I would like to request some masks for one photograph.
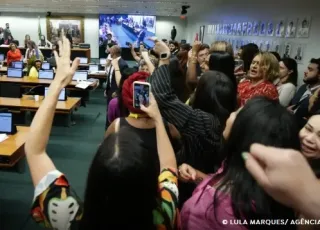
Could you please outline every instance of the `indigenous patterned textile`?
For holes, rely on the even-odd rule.
[[[272,83],[268,81],[264,81],[258,84],[253,86],[249,80],[245,80],[238,85],[238,89],[239,105],[242,107],[249,100],[256,96],[265,96],[269,98],[274,100],[278,100],[279,98],[278,92],[276,86],[272,84]]]
[[[76,224],[81,220],[83,212],[82,202],[72,190],[65,176],[60,171],[54,170],[56,171],[49,172],[38,184],[35,189],[35,194],[31,212],[33,219],[38,223],[44,227],[59,230],[68,230],[75,224]],[[163,169],[158,177],[159,183],[159,207],[153,211],[154,223],[158,230],[180,229],[180,225],[178,207],[178,199],[177,174],[176,169]]]

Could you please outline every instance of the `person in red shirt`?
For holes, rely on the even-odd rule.
[[[7,65],[10,66],[13,61],[20,61],[22,57],[20,50],[18,49],[16,44],[12,43],[11,43],[9,47],[10,48],[8,52],[7,53]]]
[[[273,83],[279,76],[279,63],[275,56],[270,53],[266,52],[264,53],[260,53],[254,57],[253,61],[252,61],[248,75],[248,79],[241,82],[238,86],[238,94],[239,104],[241,107],[250,99],[256,96],[265,96],[269,98],[274,100],[278,100],[279,98],[278,92],[276,87]]]

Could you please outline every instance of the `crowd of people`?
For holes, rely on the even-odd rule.
[[[30,35],[26,34],[25,37],[23,46],[26,50],[24,57],[19,48],[19,42],[12,38],[10,42],[6,42],[2,43],[9,46],[9,50],[6,55],[7,64],[10,68],[12,62],[21,61],[27,64],[27,75],[31,78],[39,78],[39,71],[41,68],[42,64],[45,59],[52,67],[56,67],[54,52],[59,50],[58,44],[53,44],[49,41],[48,41],[44,35],[41,35],[39,41],[37,43],[31,39]],[[52,49],[52,53],[50,57],[44,57],[39,47],[44,47]],[[9,29],[9,25],[7,22],[7,30],[9,30],[8,38],[12,37],[11,33]],[[2,32],[2,28],[0,28],[0,46],[1,44],[1,34],[5,34]],[[7,41],[4,35],[3,37],[3,41]]]
[[[319,219],[320,200],[318,195],[320,184],[317,179],[320,175],[320,100],[320,59],[314,58],[310,62],[303,78],[304,84],[296,91],[298,74],[296,61],[290,58],[281,58],[276,54],[260,51],[255,44],[247,44],[235,56],[232,46],[226,42],[217,41],[209,46],[196,41],[191,45],[163,41],[151,37],[155,47],[148,51],[141,44],[139,53],[131,49],[133,56],[139,65],[139,69],[129,68],[125,60],[121,59],[121,48],[114,44],[109,50],[106,66],[106,84],[105,95],[108,107],[105,137],[97,150],[89,170],[84,200],[78,197],[64,174],[58,170],[46,151],[55,110],[60,90],[70,82],[79,64],[79,59],[75,59],[70,68],[70,43],[64,36],[60,44],[60,56],[56,55],[57,69],[55,78],[50,86],[49,92],[33,119],[25,149],[35,191],[31,212],[34,220],[47,228],[63,230],[76,228],[81,229],[173,229],[198,230],[213,229],[305,229],[310,226],[289,224],[297,219]],[[139,109],[133,105],[135,100],[133,86],[135,81],[149,82],[151,86],[150,101],[148,107],[141,104]],[[284,225],[253,224],[252,220],[290,220]],[[247,223],[243,225],[227,225],[236,220]],[[241,59],[244,65],[236,66],[235,59]]]

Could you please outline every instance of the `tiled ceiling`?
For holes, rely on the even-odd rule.
[[[88,14],[109,13],[113,13],[117,14],[121,13],[128,14],[139,14],[163,16],[177,16],[181,14],[181,5],[189,5],[192,7],[188,11],[188,15],[201,12],[203,10],[208,9],[214,0],[170,0],[172,1],[164,0],[0,0],[0,12],[48,12],[64,14]]]

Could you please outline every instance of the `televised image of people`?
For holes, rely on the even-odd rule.
[[[155,36],[156,24],[156,16],[125,15],[109,15],[104,14],[99,16],[99,45],[102,46],[106,44],[105,40],[109,40],[108,44],[116,44],[122,47],[127,47],[126,43],[128,42],[132,44],[138,44],[142,43],[148,48],[154,47],[152,41],[147,40],[147,37]]]

